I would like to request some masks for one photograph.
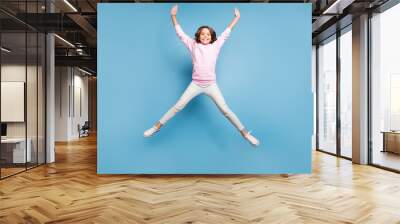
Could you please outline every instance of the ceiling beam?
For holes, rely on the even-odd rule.
[[[81,14],[77,13],[70,13],[66,15],[83,29],[91,38],[96,38],[97,34],[97,30],[88,22],[86,18],[84,18]]]
[[[96,57],[86,56],[55,56],[55,65],[58,66],[76,66],[87,67],[91,69],[92,71],[96,71],[97,66],[97,62]]]

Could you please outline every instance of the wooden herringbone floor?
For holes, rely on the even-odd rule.
[[[136,175],[96,175],[96,137],[89,137],[79,141],[56,145],[56,163],[40,167],[4,180],[0,182],[0,223],[154,223],[210,223],[214,224],[235,223],[368,223],[375,224],[400,223],[400,175],[372,167],[355,165],[348,161],[317,152],[313,156],[313,175],[291,175],[287,176],[273,175],[225,175],[221,176],[193,175],[160,175],[156,176]]]

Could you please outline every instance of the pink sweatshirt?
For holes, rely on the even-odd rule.
[[[205,44],[198,43],[193,39],[186,35],[178,23],[175,27],[176,32],[178,36],[191,53],[193,67],[192,78],[193,82],[200,84],[210,84],[216,82],[216,75],[215,71],[217,59],[221,48],[227,38],[229,37],[231,31],[230,27],[226,28],[224,32],[220,34],[216,41],[211,44],[203,45]]]

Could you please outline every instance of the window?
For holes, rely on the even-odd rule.
[[[340,38],[340,123],[340,144],[341,142],[340,150],[340,154],[345,157],[352,158],[352,36],[351,25],[342,31]]]
[[[400,34],[398,31],[398,21],[400,21],[400,5],[397,5],[381,13],[373,15],[371,22],[372,57],[371,86],[371,119],[372,151],[370,156],[373,164],[397,170],[400,170],[400,76],[400,65],[399,61],[400,55]]]
[[[318,120],[318,149],[332,153],[336,153],[336,40],[336,36],[333,36],[323,43],[319,45],[318,50]]]

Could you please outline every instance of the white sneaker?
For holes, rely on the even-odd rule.
[[[244,135],[244,138],[248,141],[255,147],[259,145],[260,144],[259,140],[252,135],[250,133],[252,132],[248,132],[248,133]]]
[[[154,134],[160,130],[160,129],[155,127],[154,125],[153,127],[152,127],[144,132],[144,137],[150,137]]]

